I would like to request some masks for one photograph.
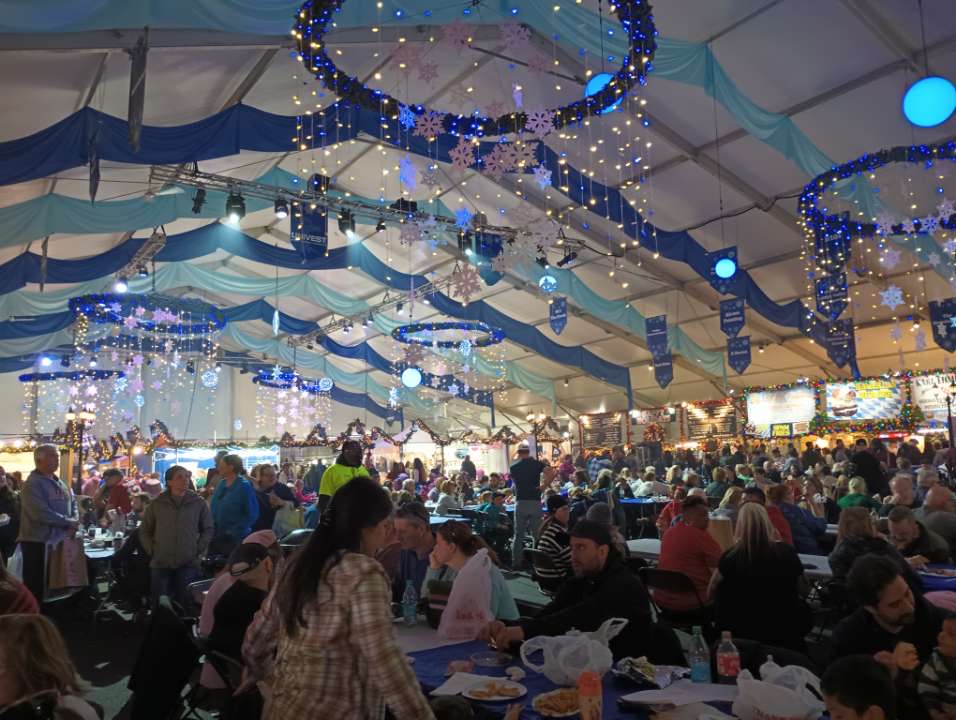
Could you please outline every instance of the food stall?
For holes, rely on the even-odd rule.
[[[745,434],[765,440],[786,440],[810,433],[811,423],[817,415],[817,394],[821,383],[813,381],[757,388],[746,388],[743,394],[747,416]]]

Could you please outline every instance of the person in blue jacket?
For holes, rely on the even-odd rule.
[[[228,454],[219,458],[217,467],[222,478],[212,495],[211,506],[215,530],[210,549],[220,554],[227,554],[249,534],[259,514],[259,504],[253,484],[246,478],[242,460],[238,455]]]
[[[820,554],[820,548],[818,542],[825,534],[827,529],[827,523],[825,518],[817,517],[811,512],[795,504],[793,489],[788,483],[782,484],[770,487],[767,492],[767,498],[769,503],[778,507],[791,528],[793,544],[798,553],[809,554]]]

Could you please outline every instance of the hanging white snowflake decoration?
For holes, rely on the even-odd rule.
[[[935,252],[931,252],[928,256],[928,260],[930,264],[935,267],[941,263],[942,259],[940,255]]]
[[[889,334],[891,339],[895,342],[901,341],[902,335],[902,330],[898,322],[897,322],[891,330]]]
[[[534,179],[542,190],[552,184],[552,171],[541,165],[539,165],[533,168]]]
[[[441,180],[437,165],[431,163],[422,174],[421,180],[422,184],[429,188],[440,187]]]
[[[514,256],[503,249],[491,259],[491,266],[494,271],[500,273],[506,273],[511,269],[513,258]]]
[[[438,65],[435,63],[427,62],[423,62],[418,65],[418,79],[430,85],[438,76]]]
[[[407,130],[415,127],[417,120],[415,113],[406,105],[399,105],[399,124]]]
[[[876,216],[876,230],[879,235],[888,236],[892,233],[892,225],[894,224],[894,220],[893,216],[885,212],[882,212]]]
[[[401,183],[409,190],[415,190],[417,186],[417,179],[418,173],[417,168],[413,161],[407,156],[400,160],[399,165],[399,178]]]
[[[531,38],[531,30],[523,24],[514,22],[499,25],[502,38],[507,50],[522,50],[527,46]]]
[[[939,229],[939,221],[937,217],[932,215],[929,215],[925,217],[919,218],[920,226],[920,232],[932,235],[936,233]]]
[[[950,239],[943,244],[943,248],[946,252],[951,253],[956,253],[956,239]]]
[[[444,132],[443,119],[443,114],[433,111],[429,111],[418,117],[415,126],[414,135],[422,137],[431,140]]]
[[[471,40],[469,27],[460,20],[456,19],[452,23],[442,26],[442,41],[449,46],[455,49],[461,50],[468,47]]]
[[[925,332],[921,327],[915,334],[914,339],[914,346],[916,351],[922,351],[926,349],[927,344],[927,340]]]
[[[455,169],[463,172],[475,162],[475,146],[463,137],[459,137],[458,145],[449,152],[449,156]]]
[[[400,224],[400,243],[405,246],[411,245],[421,239],[421,227],[416,223],[408,221]]]
[[[890,285],[884,290],[880,291],[882,305],[892,310],[901,305],[904,304],[904,301],[901,288],[895,285]]]
[[[472,224],[472,219],[475,214],[466,207],[461,207],[454,211],[457,226],[462,229],[465,230],[470,228]]]
[[[956,211],[956,204],[952,201],[946,198],[944,198],[942,202],[937,207],[938,216],[942,220],[948,220]]]
[[[899,264],[901,257],[901,251],[894,249],[887,249],[883,254],[881,261],[884,266],[888,269],[893,269]]]
[[[464,304],[470,302],[471,297],[475,295],[481,290],[482,282],[479,273],[469,264],[458,266],[451,276],[453,294],[463,299]]]
[[[424,352],[423,348],[420,344],[415,343],[403,346],[403,358],[405,363],[410,366],[419,366],[422,362],[424,358]]]
[[[527,114],[525,122],[525,130],[540,138],[543,138],[554,130],[553,117],[553,113],[544,109],[543,111],[534,111]]]

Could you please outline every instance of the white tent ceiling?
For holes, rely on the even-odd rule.
[[[654,17],[662,37],[709,43],[714,54],[741,91],[764,109],[788,114],[813,143],[839,163],[887,146],[942,140],[956,134],[956,119],[929,131],[911,128],[899,113],[899,97],[922,63],[916,0],[707,0],[658,0]],[[652,126],[615,132],[623,117],[616,113],[546,138],[550,146],[613,187],[634,173],[625,164],[639,146],[651,180],[624,194],[650,211],[657,226],[670,229],[695,228],[692,235],[708,250],[738,244],[741,264],[775,302],[807,297],[795,195],[809,179],[792,161],[744,131],[700,89],[651,75],[643,92]],[[167,126],[198,120],[239,101],[277,114],[295,114],[292,95],[303,95],[304,102],[327,106],[335,99],[301,76],[301,67],[290,56],[290,38],[157,28],[149,55],[144,122]],[[1,141],[27,136],[87,105],[119,117],[126,117],[130,62],[123,50],[136,42],[137,30],[0,36]],[[373,32],[371,27],[338,31],[327,37],[341,67],[392,91],[400,100],[425,101],[437,109],[462,110],[510,98],[512,81],[522,82],[523,68],[496,45],[496,29],[475,30],[495,52],[456,51],[428,42],[429,57],[440,66],[440,76],[431,86],[410,78],[390,60],[397,35],[426,39],[429,32]],[[573,315],[560,337],[549,330],[547,302],[514,277],[481,291],[488,303],[567,347],[583,345],[603,359],[629,367],[638,405],[721,397],[723,381],[678,358],[672,384],[662,391],[655,382],[644,341],[587,314]],[[574,270],[598,294],[627,302],[647,317],[664,313],[702,347],[723,353],[725,343],[716,309],[721,297],[685,264],[656,257],[650,247],[641,253],[641,266],[623,259],[611,281],[609,260],[584,251]],[[398,150],[380,150],[371,138],[362,138],[327,150],[276,154],[251,152],[200,163],[201,170],[252,179],[272,168],[333,174],[338,187],[368,196],[398,196]],[[838,373],[821,348],[791,328],[776,326],[748,309],[748,332],[756,344],[751,368],[741,377],[728,370],[730,388],[792,381],[799,377]],[[527,177],[506,176],[499,184],[473,171],[457,187],[445,178],[442,199],[453,208],[463,203],[492,215],[520,204],[517,189],[541,211],[557,212],[571,203],[554,188],[540,192]],[[506,357],[555,382],[560,405],[577,413],[626,407],[621,389],[582,375],[579,369],[548,360],[508,340]],[[895,316],[875,295],[887,281],[868,277],[853,288],[860,368],[864,374],[900,367],[900,349],[888,337]],[[524,85],[526,107],[551,106],[579,97],[585,70],[575,55],[546,39],[534,41],[563,58],[559,73]],[[393,229],[364,240],[377,256],[403,272],[448,274],[457,259],[449,249],[402,248]],[[930,66],[936,73],[956,78],[956,15],[949,0],[924,1]],[[917,313],[926,318],[925,300],[952,295],[944,280],[906,253],[900,267],[886,275],[913,295]],[[88,170],[78,167],[53,178],[0,188],[0,207],[52,192],[85,199]],[[144,195],[150,168],[104,163],[97,203]],[[51,258],[80,258],[106,251],[126,236],[55,234],[48,243]],[[615,227],[579,209],[570,215],[569,236],[587,240],[590,246],[616,249],[622,237]],[[338,292],[372,300],[382,297],[386,289],[358,271],[312,271],[317,280]],[[242,219],[243,231],[287,248],[289,224],[262,210]],[[273,277],[276,269],[219,252],[199,262],[238,275]],[[933,344],[917,353],[911,333],[903,333],[903,363],[910,368],[943,366],[945,353]],[[496,404],[514,415],[547,408],[544,399],[513,387]],[[282,299],[282,310],[297,317],[320,321],[331,314],[303,299]],[[171,235],[209,222],[185,217],[165,227]],[[371,346],[388,356],[392,341],[366,330]],[[37,245],[36,241],[1,250],[0,262]],[[358,372],[367,370],[361,362],[332,358],[337,367]],[[260,336],[269,332],[261,323],[245,323],[242,329]],[[215,301],[238,305],[250,298],[217,294]],[[331,246],[346,242],[332,223]],[[347,344],[364,338],[360,332],[335,340]],[[129,227],[128,231],[146,235],[152,228]],[[548,28],[535,28],[542,39],[550,37]],[[721,193],[717,189],[718,137]],[[280,268],[280,277],[302,272]]]

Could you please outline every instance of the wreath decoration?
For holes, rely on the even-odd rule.
[[[645,85],[657,47],[656,42],[657,31],[654,24],[651,6],[647,0],[619,0],[611,3],[610,7],[628,38],[628,49],[619,68],[605,87],[597,93],[546,112],[552,116],[554,127],[560,127],[600,114],[622,100],[634,84]],[[334,24],[334,17],[346,0],[307,0],[296,15],[292,33],[296,41],[297,57],[312,74],[343,100],[377,112],[392,110],[397,115],[402,104],[382,89],[370,87],[357,78],[340,70],[327,52],[325,37]],[[529,116],[523,112],[506,113],[496,117],[466,116],[450,113],[436,113],[423,105],[415,104],[408,107],[419,118],[438,119],[440,128],[445,132],[463,135],[499,135],[526,129]]]

